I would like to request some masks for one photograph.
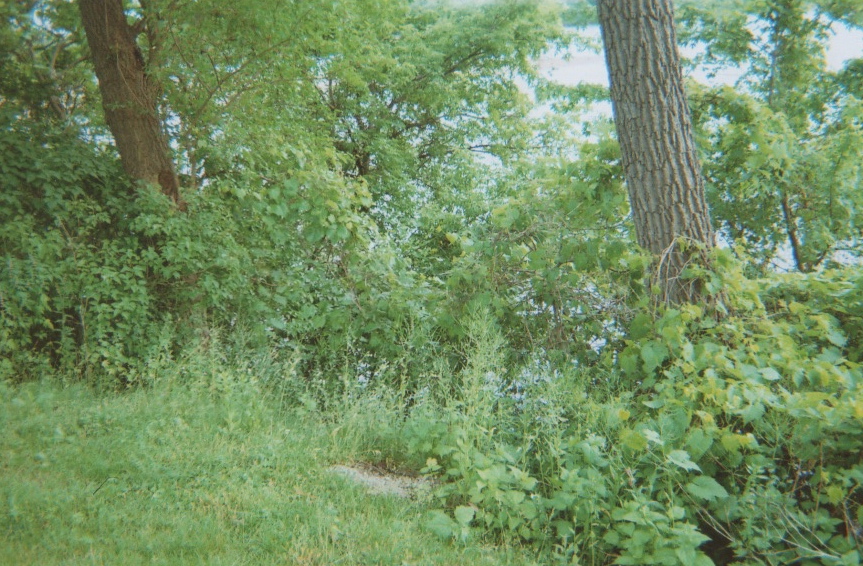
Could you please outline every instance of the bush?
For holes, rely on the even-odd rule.
[[[863,390],[860,364],[850,359],[856,351],[861,305],[837,300],[855,292],[859,274],[853,271],[807,276],[778,276],[758,282],[744,281],[733,263],[719,257],[725,275],[708,274],[725,293],[715,298],[715,307],[687,305],[658,312],[642,309],[631,322],[625,348],[606,366],[580,372],[558,373],[543,364],[508,373],[493,365],[469,362],[460,379],[472,385],[447,406],[418,405],[403,427],[409,452],[428,458],[426,470],[447,480],[438,493],[449,504],[429,517],[429,528],[445,536],[466,537],[477,532],[537,541],[553,549],[559,557],[588,563],[659,564],[760,563],[765,564],[859,563],[861,542],[863,465]],[[489,360],[496,343],[474,327],[471,360]]]
[[[6,133],[0,141],[0,232],[0,305],[3,315],[0,325],[0,377],[26,378],[54,372],[127,385],[136,381],[147,359],[157,354],[167,338],[174,350],[205,333],[208,327],[220,328],[245,323],[255,311],[255,296],[245,292],[250,264],[249,255],[239,247],[226,219],[229,203],[217,198],[205,202],[191,194],[188,214],[178,213],[159,192],[132,188],[125,179],[115,156],[85,142],[73,130],[59,130],[19,119],[2,125]]]
[[[23,122],[2,125],[5,134],[0,141],[0,249],[4,250],[0,272],[0,298],[3,314],[0,330],[0,357],[4,376],[42,373],[57,367],[72,369],[103,367],[110,372],[128,363],[161,322],[151,315],[151,298],[146,279],[147,265],[140,262],[139,252],[142,247],[129,227],[128,212],[135,209],[131,188],[123,182],[115,160],[64,131],[47,131]]]
[[[56,371],[116,386],[134,384],[167,339],[172,353],[206,343],[210,334],[219,333],[226,342],[239,340],[246,355],[282,348],[285,357],[299,356],[300,369],[307,375],[338,375],[346,365],[366,365],[369,376],[377,380],[394,379],[396,388],[416,388],[419,377],[437,353],[432,305],[438,292],[432,283],[416,275],[382,239],[370,252],[368,227],[351,208],[367,201],[361,190],[356,194],[340,180],[310,175],[288,181],[277,191],[241,177],[214,180],[203,192],[185,195],[189,209],[180,213],[157,191],[129,186],[114,155],[82,140],[82,134],[6,116],[0,146],[0,310],[0,378],[24,379]],[[340,213],[334,225],[318,208]]]

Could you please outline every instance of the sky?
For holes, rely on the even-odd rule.
[[[567,53],[548,53],[540,59],[540,67],[545,76],[562,84],[573,85],[585,82],[608,86],[608,78],[604,57],[601,52],[581,51],[572,47]],[[841,23],[834,23],[833,28],[834,33],[829,41],[826,56],[829,70],[839,70],[848,59],[863,57],[863,30],[851,29]],[[725,84],[731,85],[742,75],[743,69],[729,69],[721,71],[715,78],[710,78],[703,72],[695,71],[691,76],[700,82],[712,85]],[[579,34],[599,42],[600,34],[598,26],[590,26]],[[683,56],[691,57],[698,51],[692,48],[681,51]]]

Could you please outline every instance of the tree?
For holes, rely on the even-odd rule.
[[[121,0],[80,0],[79,7],[100,89],[106,121],[114,137],[124,170],[134,180],[159,186],[162,192],[182,208],[183,204],[179,194],[179,184],[167,140],[163,133],[158,111],[159,84],[148,75],[144,57],[135,39],[144,26],[144,19],[131,26],[127,20]]]
[[[690,30],[682,43],[697,47],[703,54],[699,61],[715,71],[743,63],[746,70],[735,87],[699,87],[690,92],[694,125],[701,149],[707,195],[715,226],[722,239],[733,243],[759,270],[792,269],[805,273],[859,261],[863,231],[856,213],[863,205],[863,194],[859,189],[863,176],[863,130],[859,120],[861,91],[853,88],[863,69],[853,59],[838,73],[829,70],[824,48],[839,15],[828,6],[813,11],[811,2],[799,0],[747,0],[735,3],[735,9],[712,12],[701,5],[681,5],[684,25]]]
[[[692,256],[693,247],[681,244],[681,239],[698,243],[708,249],[714,245],[714,237],[704,194],[704,185],[696,150],[677,49],[671,0],[601,0],[597,6],[609,74],[614,117],[637,238],[640,245],[658,257],[657,276],[665,303],[675,303],[697,300],[701,290],[695,280],[685,281],[681,276]]]
[[[32,0],[0,4],[0,19],[7,24],[0,27],[0,67],[3,71],[0,77],[0,105],[19,115],[41,120],[46,119],[57,123],[80,122],[82,115],[79,111],[92,79],[92,72],[83,57],[83,46],[75,29],[80,26],[77,7],[73,4],[44,2]]]

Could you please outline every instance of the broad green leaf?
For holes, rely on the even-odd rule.
[[[765,413],[765,406],[760,402],[756,402],[748,405],[738,412],[743,419],[744,423],[749,423],[760,419]]]
[[[661,365],[664,360],[668,357],[669,353],[667,347],[659,341],[651,340],[641,346],[641,357],[644,363],[644,370],[649,373]]]
[[[641,434],[631,429],[626,428],[621,431],[620,438],[622,444],[632,450],[639,451],[646,449],[648,445],[647,439]]]
[[[458,529],[458,524],[444,512],[440,510],[431,510],[428,514],[425,524],[426,528],[439,537],[443,539],[448,539],[452,538]]]
[[[829,342],[838,347],[844,347],[847,343],[847,337],[843,334],[841,330],[832,325],[828,327],[826,336]]]
[[[690,494],[699,499],[707,501],[712,501],[729,496],[727,492],[714,478],[707,476],[701,476],[686,484],[686,489]]]
[[[474,518],[476,511],[475,507],[465,506],[457,506],[454,512],[454,515],[457,522],[462,526],[468,526]]]
[[[650,429],[643,429],[642,432],[643,435],[646,440],[655,444],[660,445],[660,446],[664,444],[660,436],[657,432]]]
[[[774,368],[770,367],[766,367],[759,370],[761,375],[765,380],[772,381],[777,381],[781,379],[781,375]]]
[[[713,438],[707,434],[705,432],[702,428],[693,428],[687,436],[686,441],[686,445],[691,456],[697,459],[699,458],[710,449],[713,443]]]
[[[700,467],[695,463],[691,461],[689,453],[683,450],[672,450],[667,456],[667,461],[685,470],[690,471],[696,470],[697,471],[701,471]]]
[[[629,337],[633,340],[639,340],[652,332],[654,323],[653,317],[646,313],[640,313],[635,316],[630,324],[630,330]]]

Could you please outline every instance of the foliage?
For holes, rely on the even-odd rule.
[[[629,230],[621,220],[628,210],[619,167],[619,150],[615,141],[605,137],[579,147],[583,158],[575,163],[559,157],[515,165],[511,174],[498,180],[491,198],[477,206],[482,212],[461,227],[455,213],[429,215],[413,239],[422,246],[423,256],[415,261],[427,277],[443,279],[448,296],[442,327],[461,338],[463,325],[454,325],[451,321],[466,320],[474,309],[488,309],[503,330],[508,348],[521,362],[539,348],[557,359],[591,363],[596,357],[590,343],[613,341],[620,330],[612,322],[626,317],[629,294],[642,285],[641,278],[647,259],[633,248]],[[465,205],[466,217],[473,209]]]
[[[564,3],[564,8],[561,14],[562,21],[569,26],[580,27],[597,23],[596,4],[595,0],[566,0]]]
[[[86,102],[93,92],[95,86],[90,79],[92,73],[84,63],[84,50],[75,31],[80,27],[76,5],[68,2],[41,2],[34,0],[16,2],[4,2],[0,7],[0,17],[6,24],[0,30],[0,65],[4,69],[0,81],[0,100],[7,111],[11,110],[34,118],[63,123],[77,115],[89,115]]]
[[[828,72],[823,50],[833,20],[822,12],[809,13],[806,1],[790,0],[779,2],[742,2],[713,9],[686,3],[682,11],[686,43],[706,47],[697,62],[715,70],[745,64],[739,87],[693,87],[693,115],[700,129],[704,170],[712,212],[725,240],[746,250],[763,270],[772,264],[805,272],[857,261],[861,230],[855,215],[860,208],[861,116],[860,99],[853,87],[857,67],[852,59],[841,73]]]
[[[706,302],[669,309],[653,307],[648,258],[634,243],[617,146],[607,121],[582,122],[582,104],[606,96],[602,89],[549,84],[541,79],[534,61],[545,49],[567,43],[553,4],[506,0],[460,8],[453,3],[349,0],[280,3],[154,0],[129,6],[150,75],[162,88],[160,111],[183,181],[187,211],[176,211],[156,190],[129,186],[107,137],[73,2],[3,3],[0,52],[0,424],[5,429],[1,561],[115,560],[184,562],[196,555],[225,561],[327,563],[346,557],[348,562],[667,564],[854,564],[860,562],[863,323],[863,278],[859,265],[862,66],[855,60],[833,74],[822,63],[823,40],[833,19],[857,21],[844,2],[820,2],[816,13],[797,0],[682,4],[682,39],[705,46],[699,66],[749,65],[744,81],[732,88],[689,88],[713,214],[729,247],[685,274],[705,282]],[[318,472],[335,461],[357,460],[434,476],[439,482],[435,498],[398,504],[373,500]],[[777,274],[771,266],[789,257],[796,272]],[[73,381],[103,386],[98,396]],[[55,375],[71,387],[37,380]]]
[[[776,277],[758,284],[744,280],[733,261],[717,257],[721,271],[712,275],[716,288],[727,290],[713,311],[696,304],[654,313],[643,309],[631,321],[625,348],[612,360],[588,373],[560,374],[539,363],[511,373],[494,363],[498,345],[487,320],[472,330],[474,348],[461,379],[468,386],[456,403],[438,410],[420,404],[406,422],[408,450],[428,457],[426,472],[442,474],[447,483],[437,493],[451,504],[452,514],[437,512],[428,517],[432,531],[462,539],[477,531],[552,544],[558,554],[590,563],[651,564],[691,564],[734,561],[765,564],[855,562],[859,559],[859,526],[863,511],[860,498],[861,398],[859,352],[861,309],[850,306],[840,319],[818,306],[826,295],[837,297],[856,292],[858,273]],[[808,304],[795,301],[808,295]]]
[[[86,241],[92,256],[59,259],[63,254],[57,231],[47,251],[36,264],[54,282],[10,277],[10,292],[43,291],[16,311],[9,310],[8,324],[26,329],[55,324],[58,335],[5,343],[16,359],[7,369],[11,374],[26,370],[25,359],[47,360],[89,375],[104,369],[117,383],[135,381],[133,366],[144,358],[156,335],[165,329],[179,345],[195,334],[199,339],[213,328],[248,328],[258,346],[273,338],[302,351],[308,372],[329,372],[350,360],[400,370],[396,380],[420,382],[426,362],[439,355],[438,337],[458,338],[454,317],[437,304],[445,289],[443,271],[415,268],[430,257],[419,245],[422,227],[447,210],[462,210],[469,201],[482,211],[496,192],[489,179],[495,167],[475,152],[509,162],[525,152],[535,133],[517,77],[536,82],[532,61],[550,41],[561,39],[553,13],[526,1],[468,10],[407,7],[401,2],[377,3],[373,12],[362,1],[343,6],[358,26],[343,26],[336,17],[346,16],[319,5],[275,21],[260,22],[261,6],[253,1],[232,4],[229,30],[223,4],[196,4],[191,12],[153,2],[133,15],[143,17],[141,40],[150,71],[166,87],[163,111],[184,172],[189,213],[173,216],[154,195],[144,192],[136,199],[116,176],[105,180],[102,194],[86,196],[91,218],[101,218],[100,231],[77,231],[80,224],[51,210],[42,211],[32,226],[17,225],[5,248],[18,261],[33,260],[27,233],[40,232],[40,226],[67,225],[67,240]],[[14,168],[38,163],[39,173],[61,179],[69,185],[57,194],[64,207],[79,206],[81,168],[66,173],[80,159],[61,155],[68,143],[86,150],[101,143],[101,129],[83,106],[60,134],[45,128],[35,114],[9,114],[9,145],[20,145],[18,152],[6,153]],[[63,29],[63,49],[78,49],[81,37],[74,20],[49,9],[28,19],[19,13],[20,27]],[[10,203],[50,188],[38,174],[25,183],[8,178]],[[90,321],[88,304],[109,312],[108,304],[123,305],[124,311]],[[26,155],[43,152],[40,142],[57,156],[51,167]],[[74,268],[82,277],[95,277],[109,288],[88,290],[89,280],[75,280],[67,272]],[[469,231],[469,221],[457,213],[453,233]],[[110,168],[111,154],[95,150],[99,164]],[[449,276],[458,303],[469,301]],[[257,46],[263,36],[272,46],[261,53]],[[111,192],[126,195],[122,202],[110,201]],[[190,48],[204,42],[212,47],[201,52]],[[519,307],[510,298],[509,317]]]
[[[302,10],[285,10],[277,19],[270,18],[268,2],[245,0],[226,9],[222,2],[195,3],[177,9],[154,9],[164,27],[154,64],[167,89],[167,101],[178,120],[176,135],[190,170],[204,179],[189,179],[193,184],[241,169],[276,186],[297,174],[335,171],[370,194],[372,202],[360,206],[397,239],[406,237],[414,223],[417,205],[452,189],[469,190],[467,176],[482,175],[473,158],[477,153],[505,160],[522,151],[532,136],[526,120],[531,107],[516,79],[537,81],[533,60],[551,43],[563,39],[554,13],[532,2],[510,1],[460,9],[445,5],[389,1],[305,2]],[[165,41],[167,33],[177,40]]]
[[[133,204],[128,186],[124,184],[114,163],[67,133],[41,132],[38,123],[14,122],[6,115],[2,145],[2,233],[3,265],[0,280],[3,314],[1,347],[4,378],[30,370],[38,374],[53,364],[73,369],[79,360],[92,364],[122,365],[126,360],[142,354],[130,346],[144,342],[144,337],[157,331],[159,320],[153,318],[145,275],[148,265],[140,263],[124,216]]]
[[[311,179],[302,187],[297,181],[265,192],[265,199],[243,198],[247,190],[227,181],[204,195],[190,195],[187,214],[173,212],[156,192],[134,193],[123,180],[113,156],[92,148],[67,131],[37,130],[40,125],[14,120],[3,142],[3,175],[2,248],[4,252],[0,290],[3,312],[1,348],[4,376],[36,375],[55,368],[127,385],[136,381],[143,362],[166,339],[177,348],[192,339],[206,342],[208,335],[221,329],[244,330],[246,347],[259,348],[275,335],[287,346],[287,356],[297,347],[319,357],[310,366],[340,365],[345,358],[337,352],[350,342],[391,359],[406,325],[422,321],[423,296],[432,294],[383,245],[374,254],[378,261],[358,264],[350,249],[367,241],[347,231],[346,225],[363,226],[357,215],[309,214],[308,194],[325,201],[324,210],[350,210],[363,195],[350,192],[337,180]],[[285,231],[286,222],[295,222],[295,230]],[[388,337],[377,332],[384,328],[392,332]],[[322,256],[335,259],[321,263]]]

